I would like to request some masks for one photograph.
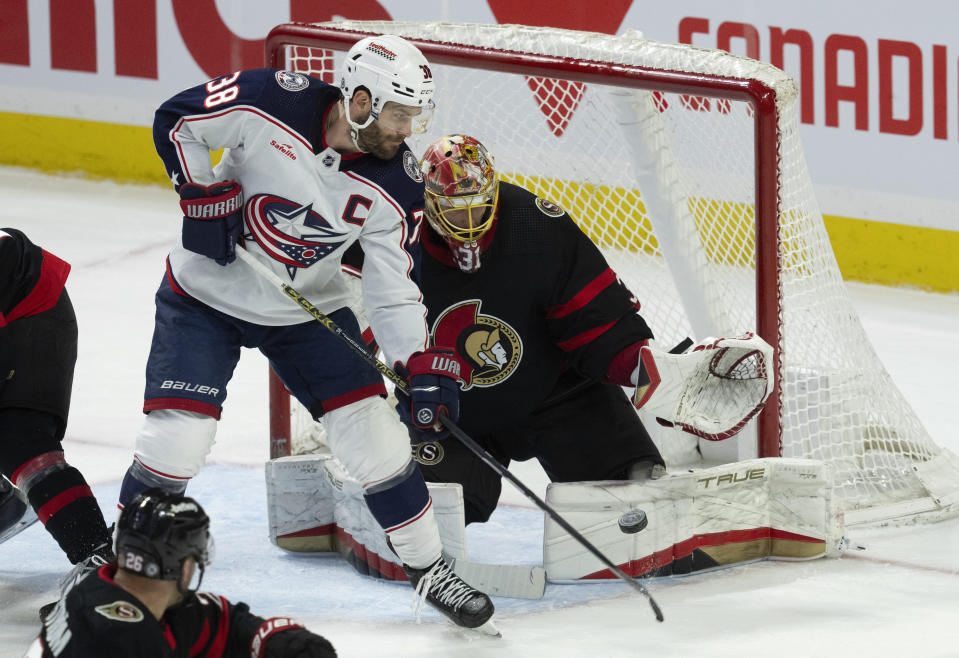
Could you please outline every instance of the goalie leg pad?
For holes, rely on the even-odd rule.
[[[833,495],[829,471],[824,463],[810,460],[776,458],[751,460],[642,482],[617,481],[549,484],[546,501],[593,544],[602,547],[606,555],[625,572],[636,577],[675,575],[763,559],[803,560],[837,555],[842,545],[843,516]],[[560,582],[616,578],[608,569],[547,516],[544,537],[544,561],[549,581]],[[634,534],[623,534],[617,522],[625,512],[638,509],[647,513],[648,527]]]
[[[387,536],[369,510],[363,489],[335,458],[327,454],[286,457],[272,460],[265,465],[271,541],[282,549],[299,552],[338,551],[358,570],[365,575],[395,580],[407,580],[401,562],[387,544]],[[466,558],[464,512],[462,488],[459,484],[432,484],[428,486],[435,518],[438,524],[444,552],[454,558]]]

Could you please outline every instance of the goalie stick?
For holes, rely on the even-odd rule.
[[[659,605],[644,585],[624,572],[561,516],[516,477],[498,462],[485,450],[443,413],[439,414],[440,422],[462,443],[500,476],[508,480],[531,501],[551,518],[582,546],[603,563],[611,572],[645,597],[648,601],[658,622],[662,622],[664,617]],[[237,249],[237,256],[260,274],[280,288],[282,292],[330,331],[342,339],[362,358],[401,390],[409,394],[408,383],[387,365],[371,354],[367,348],[341,329],[334,321],[323,313],[301,294],[284,281],[269,268],[244,249]]]

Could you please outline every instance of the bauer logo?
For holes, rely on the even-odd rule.
[[[275,79],[280,86],[288,91],[295,92],[301,91],[309,86],[310,82],[309,77],[300,73],[282,70],[275,73]]]
[[[161,389],[174,390],[188,392],[193,392],[206,395],[217,396],[219,393],[219,389],[214,387],[175,380],[164,380],[160,387]]]
[[[417,420],[419,424],[424,426],[432,424],[433,420],[433,413],[430,409],[422,408],[417,413]]]

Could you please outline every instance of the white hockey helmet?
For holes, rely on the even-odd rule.
[[[347,53],[340,77],[340,86],[347,109],[347,120],[354,131],[364,128],[377,119],[387,101],[423,109],[413,122],[413,133],[425,132],[432,116],[433,104],[432,98],[435,87],[430,66],[418,48],[401,37],[389,34],[364,38],[353,45]],[[371,94],[372,111],[369,118],[361,125],[354,122],[348,112],[349,103],[356,90],[363,87]]]

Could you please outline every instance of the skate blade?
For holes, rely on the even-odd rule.
[[[502,635],[491,619],[480,626],[469,630],[471,630],[491,637],[502,637]]]
[[[26,512],[24,515],[19,521],[0,533],[0,543],[2,543],[13,537],[29,527],[38,521],[38,518],[32,508],[28,507]]]

